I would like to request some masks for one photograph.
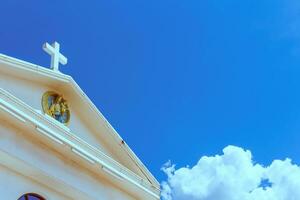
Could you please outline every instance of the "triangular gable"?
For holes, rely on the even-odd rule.
[[[159,184],[153,176],[127,145],[96,107],[70,76],[52,71],[52,70],[23,61],[0,54],[0,88],[10,93],[33,108],[42,112],[41,99],[43,94],[48,91],[54,91],[62,95],[68,101],[71,115],[69,126],[63,125],[53,119],[53,123],[60,124],[63,128],[68,129],[89,144],[98,149],[108,156],[112,158],[133,172],[137,175],[150,183],[154,187],[159,189]],[[46,115],[45,117],[51,118]]]

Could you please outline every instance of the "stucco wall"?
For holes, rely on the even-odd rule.
[[[0,165],[0,199],[5,200],[16,200],[24,194],[29,193],[36,193],[42,196],[47,199],[52,200],[50,199],[57,200],[69,200],[71,199],[63,195],[58,193],[53,190],[34,181],[15,172],[10,169],[7,168]]]
[[[125,192],[98,176],[97,176],[74,162],[55,151],[55,149],[51,149],[46,145],[38,141],[27,132],[23,130],[19,130],[15,127],[12,127],[8,122],[0,122],[0,150],[4,151],[14,157],[24,161],[37,168],[42,170],[50,176],[63,182],[75,189],[90,195],[93,199],[106,200],[131,200],[135,199]],[[45,187],[16,174],[2,167],[0,173],[0,195],[4,194],[7,195],[13,194],[14,198],[22,193],[39,191],[49,199],[67,199],[63,197],[59,197],[59,195]],[[5,179],[11,180],[7,186],[5,183]],[[14,183],[18,186],[15,192],[13,188]],[[9,189],[2,189],[5,187],[9,187]]]

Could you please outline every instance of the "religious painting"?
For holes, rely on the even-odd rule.
[[[62,95],[56,93],[56,92],[49,91],[45,93],[44,94],[42,98],[42,105],[44,113],[48,114],[50,116],[63,124],[68,125],[68,124],[70,120],[70,113],[68,103],[62,96]]]

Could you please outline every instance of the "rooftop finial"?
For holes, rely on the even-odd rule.
[[[55,71],[59,71],[59,63],[61,63],[63,65],[67,64],[67,58],[59,52],[60,50],[60,44],[56,42],[54,42],[51,46],[49,43],[45,43],[43,46],[44,51],[46,51],[51,57],[51,69],[53,69]]]

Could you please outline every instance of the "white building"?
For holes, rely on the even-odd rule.
[[[66,65],[67,59],[59,53],[59,46],[56,42],[52,46],[48,44],[43,47],[52,56],[51,69],[46,68],[14,58],[0,54],[0,200],[36,200],[40,199],[53,200],[64,200],[68,199],[85,200],[131,200],[135,199],[150,200],[158,200],[160,191],[158,182],[126,144],[114,129],[70,76],[60,73],[58,67],[59,62]]]

